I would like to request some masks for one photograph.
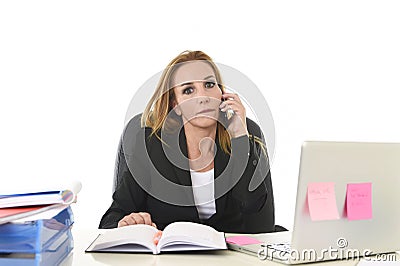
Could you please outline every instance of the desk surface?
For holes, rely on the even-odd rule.
[[[147,254],[132,254],[110,253],[85,253],[85,250],[100,232],[97,230],[82,230],[73,228],[74,248],[71,254],[63,261],[62,266],[79,265],[83,265],[87,266],[94,265],[128,265],[134,263],[137,265],[166,265],[170,266],[189,265],[193,266],[200,265],[205,265],[209,266],[218,265],[228,265],[232,266],[241,265],[286,265],[277,262],[266,260],[261,260],[256,257],[238,252],[228,250],[218,251],[208,251],[189,253],[161,254],[157,255]],[[357,265],[359,261],[353,260],[336,261],[308,264],[313,266],[348,265]]]

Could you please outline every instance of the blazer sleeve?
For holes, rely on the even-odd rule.
[[[145,211],[145,201],[147,194],[137,182],[133,175],[140,176],[145,179],[146,172],[144,166],[139,158],[138,154],[142,154],[137,151],[137,147],[131,147],[131,145],[124,145],[122,140],[119,149],[115,177],[118,180],[117,185],[112,197],[113,201],[110,207],[102,217],[98,228],[114,228],[118,226],[118,222],[125,216],[133,212]],[[130,149],[126,153],[124,149]],[[131,151],[135,150],[135,152]]]
[[[233,173],[237,174],[242,173],[237,183],[233,188],[232,195],[239,203],[240,208],[243,213],[254,213],[260,211],[268,201],[268,197],[272,197],[271,175],[269,167],[269,162],[265,143],[262,140],[260,128],[252,121],[248,119],[247,123],[248,125],[249,136],[242,136],[231,140],[232,148],[232,152],[231,157],[233,161]],[[257,137],[259,141],[255,141]],[[271,207],[273,211],[273,203]]]

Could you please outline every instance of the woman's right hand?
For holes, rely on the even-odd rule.
[[[141,212],[137,213],[132,213],[122,218],[118,223],[118,227],[121,227],[129,225],[141,224],[145,224],[150,225],[156,228],[157,228],[156,224],[152,222],[150,214],[145,212]]]

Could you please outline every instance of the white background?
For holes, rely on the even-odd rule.
[[[37,181],[79,179],[84,184],[74,211],[77,226],[96,228],[101,217],[111,203],[111,190],[116,152],[128,105],[135,92],[146,80],[159,71],[174,57],[184,50],[203,50],[216,61],[233,67],[245,74],[261,89],[270,106],[276,126],[276,147],[272,170],[276,207],[276,222],[289,228],[292,228],[300,149],[303,140],[334,140],[400,142],[399,105],[400,73],[400,4],[396,1],[335,1],[192,1],[0,1],[0,112],[1,116],[0,147],[0,186],[7,186],[11,180],[23,182],[33,179]]]

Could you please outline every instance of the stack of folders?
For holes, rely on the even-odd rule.
[[[74,220],[71,208],[69,206],[50,219],[42,219],[31,221],[14,222],[0,225],[0,265],[22,265],[26,266],[49,265],[58,265],[66,258],[73,248],[73,240],[71,232],[71,227]]]
[[[80,182],[76,182],[74,187],[66,189],[45,189],[16,194],[0,192],[0,265],[33,265],[37,266],[42,265],[58,265],[66,258],[73,248],[73,241],[71,230],[74,218],[70,204],[76,201],[76,195],[80,190],[81,186]]]

